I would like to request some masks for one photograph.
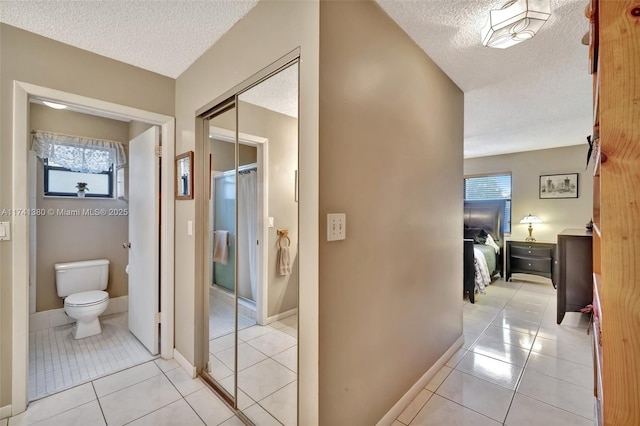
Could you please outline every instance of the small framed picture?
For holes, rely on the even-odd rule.
[[[193,151],[190,151],[176,156],[175,161],[176,185],[176,200],[189,200],[193,199]]]
[[[578,198],[578,173],[568,173],[566,174],[542,175],[541,174],[539,182],[539,199],[545,199]]]

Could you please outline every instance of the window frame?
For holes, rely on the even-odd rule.
[[[503,221],[503,230],[504,234],[511,234],[512,228],[513,185],[513,179],[512,172],[497,172],[493,173],[485,173],[481,174],[465,175],[463,181],[463,201],[482,201],[505,200],[505,209]],[[509,176],[509,198],[491,198],[467,200],[467,189],[466,191],[467,183],[467,179],[481,178],[486,177],[502,177],[504,176]],[[506,213],[507,209],[509,212],[508,218]]]
[[[49,171],[53,170],[56,171],[63,171],[73,173],[80,173],[64,167],[56,166],[52,166],[48,164],[48,159],[42,159],[43,164],[44,184],[44,197],[77,197],[77,192],[56,192],[48,191],[49,183]],[[114,199],[114,183],[115,175],[113,162],[108,171],[104,171],[96,174],[103,174],[108,175],[108,194],[93,194],[89,192],[85,193],[85,198]]]

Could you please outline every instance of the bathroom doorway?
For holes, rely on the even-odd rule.
[[[32,287],[31,275],[37,280],[38,274],[31,274],[35,263],[31,255],[24,258],[18,254],[23,246],[29,254],[37,253],[39,241],[36,222],[27,217],[14,220],[14,307],[13,362],[12,415],[25,410],[28,401],[152,359],[162,348],[162,358],[173,357],[173,173],[173,118],[22,83],[16,85],[14,109],[18,122],[30,123],[30,129],[36,127],[29,112],[34,102],[44,99],[70,105],[77,110],[72,113],[83,113],[97,119],[114,119],[126,123],[133,133],[141,133],[148,128],[162,129],[162,143],[165,156],[160,156],[159,147],[152,146],[153,162],[165,172],[155,178],[153,196],[157,201],[155,228],[157,239],[150,244],[156,246],[154,287],[158,297],[150,299],[153,306],[151,323],[155,333],[161,334],[154,351],[148,350],[128,331],[128,296],[117,293],[124,287],[114,282],[113,297],[101,322],[103,333],[82,339],[68,339],[69,320],[63,308],[42,305],[39,313],[37,307],[30,306],[30,299],[36,305],[45,302]],[[82,254],[87,257],[111,257],[110,275],[121,278],[125,275],[125,294],[128,286],[126,275],[128,250],[122,245],[130,241],[128,233],[113,232],[112,239],[101,238],[97,234],[109,226],[88,225],[83,221],[98,217],[106,217],[128,222],[128,196],[125,183],[128,171],[113,168],[113,181],[107,187],[110,192],[105,197],[99,184],[94,181],[85,197],[51,196],[50,200],[74,202],[76,206],[37,208],[33,211],[45,211],[42,216],[63,217],[79,220],[76,225],[62,229],[63,237],[55,240],[62,246],[67,242],[67,252],[72,245],[68,241],[72,235],[86,233],[93,237],[96,246],[104,245],[117,246],[119,254],[100,256],[87,247]],[[25,205],[37,204],[39,178],[31,179],[33,170],[39,171],[38,161],[27,152],[32,138],[14,136],[14,151],[19,162],[21,156],[30,168],[14,168],[14,178],[32,183],[28,189],[16,188],[13,200],[26,200]],[[55,278],[47,280],[45,293],[56,298]],[[54,129],[65,137],[79,132],[77,126],[73,132]],[[33,333],[29,332],[30,325],[41,330]],[[45,383],[44,389],[37,386],[38,380]],[[79,204],[96,202],[100,205]],[[45,370],[36,371],[40,364]],[[32,343],[36,351],[29,351]],[[124,141],[129,141],[129,131]],[[16,125],[18,135],[21,127]],[[96,193],[91,195],[92,186]],[[28,321],[20,320],[23,315]],[[65,376],[65,367],[69,373]]]
[[[43,213],[30,216],[30,289],[29,364],[29,400],[34,400],[85,382],[153,359],[158,351],[157,328],[144,323],[156,320],[158,288],[157,271],[158,230],[149,216],[158,197],[158,159],[155,154],[158,134],[157,125],[137,134],[146,127],[139,123],[98,116],[71,108],[54,109],[33,98],[30,105],[30,123],[33,129],[30,153],[30,210]],[[104,268],[89,263],[99,261],[105,264]],[[61,242],[66,250],[59,250]],[[81,181],[83,190],[78,190]]]

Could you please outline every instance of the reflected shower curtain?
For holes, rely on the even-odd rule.
[[[257,239],[258,228],[257,193],[257,173],[255,169],[248,172],[241,172],[238,176],[238,235],[240,243],[238,247],[238,292],[240,296],[256,301],[257,293]]]

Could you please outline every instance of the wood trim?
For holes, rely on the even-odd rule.
[[[640,327],[640,241],[640,227],[637,222],[640,215],[640,101],[640,0],[601,0],[598,5],[598,50],[599,59],[598,74],[600,86],[598,92],[601,149],[608,161],[601,163],[600,176],[601,193],[600,204],[600,246],[602,279],[601,310],[607,320],[602,323],[604,425],[640,425]]]

